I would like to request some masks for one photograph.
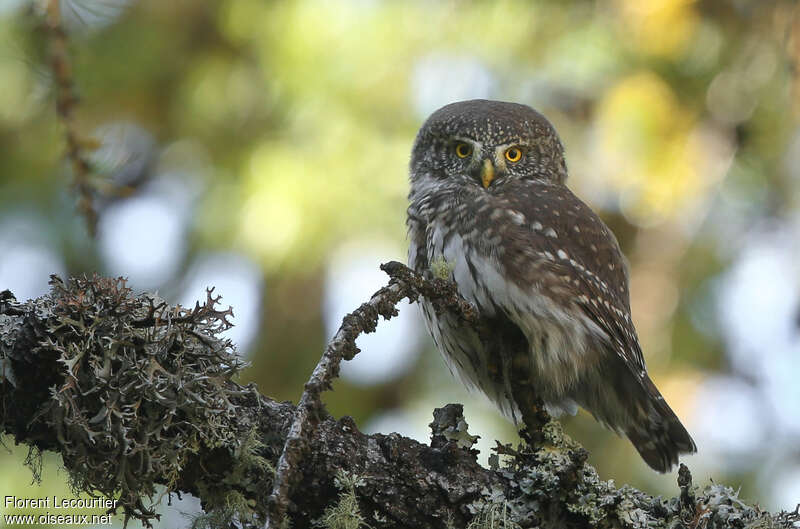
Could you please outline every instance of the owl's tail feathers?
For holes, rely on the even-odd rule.
[[[697,451],[696,445],[690,435],[649,378],[645,376],[643,381],[647,395],[647,404],[639,409],[644,415],[629,426],[625,433],[646,463],[655,470],[663,473],[668,471],[678,463],[678,456],[682,453],[693,453]]]

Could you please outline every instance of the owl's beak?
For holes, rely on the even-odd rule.
[[[491,160],[487,158],[484,161],[481,173],[481,180],[484,188],[487,189],[495,177],[495,170]]]

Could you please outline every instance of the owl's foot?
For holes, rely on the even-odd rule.
[[[513,395],[514,401],[519,409],[524,426],[520,431],[520,435],[526,442],[532,446],[536,446],[541,445],[545,438],[543,428],[552,420],[550,415],[546,410],[545,406],[542,400],[536,396],[530,385],[516,385],[513,389]]]

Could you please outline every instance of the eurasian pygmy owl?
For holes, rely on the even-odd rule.
[[[421,300],[424,316],[434,341],[450,367],[467,385],[482,390],[508,417],[528,423],[529,412],[541,401],[550,413],[573,412],[581,405],[603,424],[628,437],[650,467],[663,473],[677,463],[679,453],[697,451],[693,440],[649,378],[630,312],[627,268],[615,236],[599,217],[566,187],[567,169],[562,145],[552,125],[542,115],[525,105],[476,99],[447,105],[432,114],[419,131],[410,160],[409,265],[423,275],[445,274],[456,283],[459,293],[477,307],[484,333],[446,313],[437,314],[430,302]]]

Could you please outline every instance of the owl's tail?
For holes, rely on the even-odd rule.
[[[624,432],[645,461],[650,467],[659,472],[668,472],[678,461],[678,455],[682,453],[693,453],[697,450],[694,441],[673,411],[666,402],[651,380],[645,375],[643,381],[643,389],[645,394],[636,407],[641,415],[628,425]]]

